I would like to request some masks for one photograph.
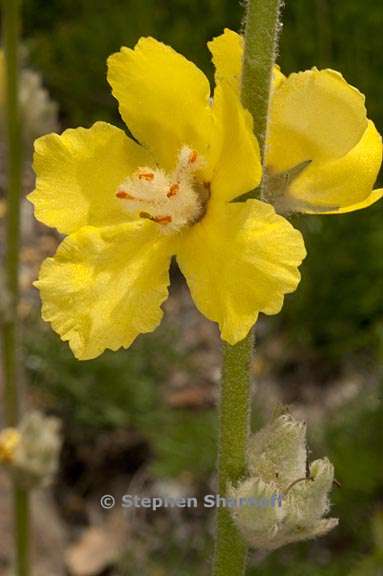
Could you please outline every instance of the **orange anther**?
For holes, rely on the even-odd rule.
[[[193,164],[197,159],[197,153],[194,149],[190,154],[189,159],[189,164]]]
[[[160,224],[167,224],[172,222],[172,217],[170,216],[161,216],[157,217],[153,217],[153,221]]]
[[[138,178],[141,180],[152,181],[154,178],[154,173],[150,172],[142,172],[138,174]]]
[[[169,198],[176,195],[178,193],[179,189],[179,184],[177,183],[175,183],[171,185],[167,194],[168,199]]]
[[[117,190],[116,196],[121,199],[134,199],[134,197],[130,195],[130,194],[125,191],[121,190],[119,190],[118,192]]]

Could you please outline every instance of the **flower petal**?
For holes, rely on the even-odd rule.
[[[313,162],[291,183],[286,201],[287,208],[301,212],[314,213],[338,213],[366,207],[380,198],[378,194],[372,195],[372,189],[377,177],[382,160],[382,140],[373,123],[369,121],[368,126],[360,141],[349,153],[342,157],[334,160]],[[357,208],[352,207],[357,204]]]
[[[253,123],[250,113],[243,108],[238,97],[230,85],[221,84],[215,89],[213,111],[216,115],[218,124],[222,126],[222,145],[220,154],[211,183],[212,201],[215,198],[229,200],[248,192],[259,185],[262,175],[262,170],[258,143],[252,129]]]
[[[312,70],[292,74],[275,89],[271,105],[271,115],[267,164],[273,171],[279,172],[290,169],[304,161],[335,159],[349,152],[359,141],[367,127],[367,121],[363,95],[356,89],[347,83],[340,74],[332,70],[321,70]]]
[[[65,239],[59,247],[54,258],[47,258],[42,266],[39,279],[36,285],[40,290],[43,305],[42,316],[65,341],[69,341],[70,347],[77,358],[83,360],[95,358],[107,348],[115,350],[121,347],[127,348],[139,334],[153,331],[160,323],[163,313],[160,307],[168,295],[170,254],[167,236],[160,235],[157,224],[142,220],[104,228],[85,227]]]
[[[223,82],[229,83],[231,87],[239,92],[240,88],[242,60],[243,56],[243,37],[237,33],[229,29],[225,28],[224,33],[216,37],[208,43],[208,47],[213,57],[213,62],[216,69],[215,79],[217,85]],[[274,66],[273,75],[274,82],[272,87],[276,88],[285,78],[281,72],[279,66]]]
[[[327,212],[324,214],[341,214],[348,213],[360,210],[369,207],[375,203],[383,197],[383,189],[377,189],[373,190],[367,198],[361,202],[344,207],[332,212]]]
[[[210,319],[219,323],[222,338],[231,344],[235,344],[245,337],[257,319],[258,313],[274,314],[279,312],[282,306],[284,294],[295,290],[300,280],[298,267],[305,256],[304,244],[300,232],[294,229],[288,221],[276,214],[270,205],[256,200],[252,200],[242,204],[237,203],[218,205],[210,205],[206,217],[185,233],[177,250],[177,259],[191,291],[192,296],[199,310]]]
[[[71,233],[85,225],[101,226],[119,223],[127,220],[126,212],[122,210],[121,203],[115,196],[118,185],[134,170],[140,165],[148,165],[151,157],[143,148],[128,138],[122,130],[103,122],[97,122],[90,129],[81,128],[65,130],[61,135],[50,134],[37,139],[35,143],[34,168],[37,178],[35,191],[27,197],[34,204],[36,217],[47,225],[55,227],[62,233]]]
[[[212,55],[213,62],[216,70],[215,75],[216,84],[223,82],[229,83],[231,87],[239,91],[241,76],[241,70],[243,51],[243,37],[230,29],[225,28],[224,33],[216,37],[208,43],[208,47]]]
[[[125,47],[108,58],[108,80],[112,87],[113,94],[119,102],[120,113],[133,135],[143,144],[149,148],[162,168],[169,170],[175,166],[177,153],[184,144],[196,150],[206,158],[210,156],[209,149],[213,130],[211,109],[209,104],[210,88],[207,78],[196,66],[171,48],[149,37],[140,39],[133,51]]]

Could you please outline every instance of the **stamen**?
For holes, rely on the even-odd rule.
[[[155,217],[146,212],[140,212],[139,216],[142,218],[151,220],[152,221],[159,224],[168,224],[172,222],[172,217],[169,215],[163,216],[159,216]]]
[[[142,173],[138,173],[138,177],[140,180],[153,181],[154,177],[154,173],[150,172],[140,172]]]
[[[171,185],[168,194],[167,192],[167,197],[169,198],[176,195],[178,192],[180,187],[178,183],[175,183]]]
[[[162,224],[168,224],[172,222],[172,217],[170,216],[160,216],[158,217],[153,217],[152,220],[157,223]]]
[[[122,190],[118,190],[120,191],[117,191],[116,196],[121,199],[136,199],[127,192]]]
[[[197,153],[194,149],[193,151],[191,151],[189,158],[189,164],[192,164],[196,162],[198,154]]]
[[[176,165],[172,171],[168,173],[161,169],[148,166],[141,166],[130,176],[123,181],[117,189],[116,194],[117,198],[128,201],[124,202],[124,208],[139,217],[149,219],[153,222],[161,225],[164,233],[176,232],[185,226],[190,226],[196,223],[204,216],[209,198],[209,184],[200,180],[199,171],[205,162],[198,152],[187,146],[183,146],[179,151]]]

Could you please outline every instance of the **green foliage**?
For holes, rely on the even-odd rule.
[[[152,421],[149,434],[156,458],[153,462],[152,469],[155,475],[169,477],[178,477],[182,472],[187,472],[197,479],[206,478],[215,469],[217,456],[216,451],[216,414],[214,410],[206,410],[193,412],[183,409],[177,410],[165,410],[157,413]]]
[[[292,338],[304,347],[310,348],[321,354],[330,361],[338,361],[348,355],[367,350],[373,353],[380,352],[383,305],[381,285],[378,279],[383,277],[383,260],[377,255],[383,250],[382,204],[368,210],[340,216],[311,216],[296,218],[294,222],[302,231],[305,238],[308,255],[302,267],[302,281],[296,293],[289,298],[282,317]]]
[[[380,576],[383,572],[383,515],[382,511],[377,511],[372,520],[371,532],[372,532],[373,549],[371,553],[358,562],[350,574],[350,576]]]
[[[149,559],[142,555],[139,558],[132,550],[125,554],[121,561],[118,572],[119,576],[130,576],[138,573],[142,576],[167,576],[175,574],[178,576],[208,576],[210,569],[209,563],[204,562],[203,558],[211,555],[210,540],[204,529],[200,531],[204,540],[201,538],[194,538],[192,543],[188,540],[184,539],[182,545],[175,545],[172,540],[165,541],[163,534],[164,525],[159,527],[157,548]]]
[[[206,69],[209,63],[206,41],[214,35],[220,33],[223,21],[237,28],[241,11],[228,0],[201,0],[193,2],[174,0],[170,3],[165,0],[112,0],[108,2],[85,0],[78,2],[67,0],[51,2],[48,6],[43,0],[25,0],[26,37],[31,53],[32,63],[41,70],[53,95],[59,102],[65,125],[89,124],[98,119],[119,122],[117,107],[106,81],[106,58],[123,45],[133,47],[140,36],[152,35],[181,51]]]
[[[175,335],[166,329],[140,339],[129,351],[107,352],[96,360],[85,362],[77,362],[70,351],[49,328],[32,324],[26,332],[25,345],[29,380],[33,388],[41,394],[46,405],[59,413],[71,430],[87,436],[107,430],[123,428],[134,428],[149,442],[153,453],[152,472],[158,476],[176,477],[185,472],[193,473],[196,478],[207,477],[216,466],[216,415],[213,409],[202,410],[172,409],[166,405],[162,392],[170,373],[180,365],[187,371],[187,361],[174,347]]]
[[[79,362],[74,359],[70,350],[47,328],[39,328],[32,324],[31,331],[27,331],[25,342],[29,380],[32,386],[44,394],[45,402],[53,405],[55,409],[59,409],[63,418],[68,420],[73,427],[90,430],[111,429],[130,426],[139,426],[142,418],[155,409],[159,395],[158,383],[166,378],[167,371],[166,366],[172,355],[163,339],[143,339],[131,348],[129,354],[123,351],[115,353],[107,352],[95,361]]]
[[[342,531],[344,537],[352,538],[361,547],[370,548],[371,536],[367,530],[361,530],[361,526],[367,526],[374,512],[374,508],[379,500],[383,483],[383,468],[381,462],[381,448],[383,444],[383,413],[381,401],[383,386],[379,390],[368,394],[362,392],[355,401],[341,411],[327,427],[325,435],[326,452],[331,460],[335,463],[336,476],[342,487],[334,492],[334,507],[337,514],[342,520]]]

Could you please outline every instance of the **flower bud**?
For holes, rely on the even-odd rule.
[[[256,537],[259,547],[267,546],[268,541],[272,540],[278,531],[278,527],[284,516],[281,497],[278,493],[278,486],[274,483],[265,483],[261,478],[249,478],[235,487],[231,486],[228,492],[228,496],[234,498],[239,503],[241,498],[246,499],[247,504],[236,507],[231,512],[236,522],[240,527],[247,540],[252,540]],[[254,524],[254,514],[257,518],[256,527]]]
[[[53,417],[47,417],[36,411],[24,416],[18,428],[10,428],[3,430],[0,434],[0,463],[6,465],[20,484],[27,488],[32,488],[49,484],[52,480],[58,466],[58,459],[61,446],[60,429],[60,423],[58,419]]]
[[[329,510],[330,505],[328,496],[334,480],[334,468],[327,458],[314,461],[310,466],[308,476],[306,472],[307,453],[306,442],[306,426],[288,414],[284,414],[267,425],[252,437],[249,444],[248,461],[249,477],[234,487],[229,485],[228,494],[237,498],[254,498],[254,505],[250,503],[231,511],[234,520],[247,542],[258,549],[273,550],[289,543],[324,535],[338,524],[338,518],[322,518]],[[260,498],[269,505],[259,507]]]
[[[297,479],[305,476],[307,456],[306,445],[306,426],[304,422],[297,421],[289,414],[283,414],[264,427],[250,439],[248,454],[248,467],[250,475],[263,478],[266,482],[276,481],[283,490]]]

